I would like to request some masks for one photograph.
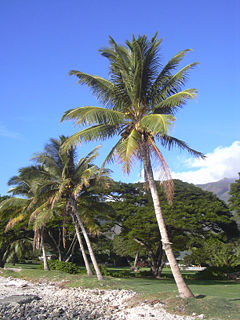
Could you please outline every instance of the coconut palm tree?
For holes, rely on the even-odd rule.
[[[86,256],[78,227],[80,227],[88,249],[98,280],[102,280],[103,278],[95,257],[87,231],[84,225],[85,212],[90,209],[91,205],[90,201],[87,206],[84,200],[89,188],[96,180],[99,170],[96,166],[91,164],[98,154],[96,150],[100,147],[95,148],[84,157],[79,160],[78,163],[75,163],[76,154],[76,150],[73,146],[65,152],[61,147],[67,139],[62,135],[59,140],[51,139],[51,143],[46,146],[44,151],[35,155],[33,159],[37,160],[37,163],[43,165],[46,171],[49,172],[49,180],[38,189],[38,195],[48,193],[52,209],[60,202],[65,201],[66,214],[71,216],[82,252],[88,275],[93,275]],[[98,183],[104,179],[107,179],[106,170],[98,178]],[[88,211],[88,221],[90,217]]]
[[[40,199],[36,197],[36,192],[38,185],[42,183],[46,178],[46,173],[42,166],[30,166],[19,169],[19,174],[11,178],[8,182],[9,186],[14,186],[8,191],[14,196],[2,202],[0,208],[0,215],[7,211],[11,209],[11,216],[7,225],[5,229],[6,231],[12,228],[17,224],[24,220],[29,220],[29,219],[33,210],[35,212],[37,207],[39,212],[46,217],[45,209],[47,203],[45,198]],[[50,270],[48,264],[46,255],[45,244],[45,224],[42,223],[41,226],[38,226],[38,220],[36,220],[33,226],[34,234],[34,239],[33,244],[34,248],[42,250],[44,266],[44,270]]]
[[[69,110],[62,116],[62,120],[74,119],[77,125],[82,126],[81,130],[73,135],[65,144],[66,149],[73,145],[83,141],[103,140],[119,135],[119,140],[112,148],[105,160],[104,164],[117,158],[123,165],[124,171],[129,172],[135,161],[140,159],[143,164],[145,180],[150,189],[154,205],[155,213],[161,236],[161,240],[181,297],[189,297],[194,296],[183,279],[173,253],[161,209],[152,168],[152,156],[156,157],[161,165],[165,176],[165,187],[167,195],[171,202],[173,187],[167,164],[157,144],[170,149],[175,146],[185,149],[194,156],[203,157],[201,153],[192,149],[183,141],[169,135],[169,130],[175,119],[174,114],[190,99],[196,97],[196,89],[181,90],[187,78],[188,71],[197,66],[196,62],[187,65],[175,73],[173,72],[179,65],[189,49],[179,52],[163,67],[161,66],[158,52],[161,40],[157,40],[157,34],[150,40],[144,35],[137,38],[133,36],[132,41],[126,41],[126,45],[118,45],[110,36],[110,46],[100,50],[101,54],[108,59],[110,65],[109,70],[109,79],[74,70],[70,71],[70,75],[77,76],[80,84],[86,84],[104,107],[84,106]]]

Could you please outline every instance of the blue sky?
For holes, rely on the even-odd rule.
[[[187,154],[176,151],[170,152],[162,151],[175,177],[180,177],[186,181],[203,183],[227,176],[235,176],[239,170],[240,144],[239,140],[240,62],[239,56],[240,48],[240,0],[191,1],[193,0],[153,1],[117,1],[43,0],[39,1],[25,0],[0,0],[0,41],[1,45],[0,56],[0,108],[1,112],[0,123],[0,143],[1,147],[0,168],[0,194],[4,194],[8,191],[7,180],[16,174],[19,168],[30,164],[29,160],[35,152],[40,152],[51,137],[55,138],[62,134],[69,135],[76,131],[71,122],[60,123],[60,118],[67,109],[83,105],[99,105],[88,89],[76,84],[76,78],[67,76],[70,69],[75,69],[105,77],[109,76],[107,60],[100,56],[98,49],[107,45],[109,34],[119,43],[131,38],[132,34],[145,34],[152,37],[158,29],[160,38],[164,38],[161,49],[161,59],[164,64],[181,49],[193,48],[184,61],[184,64],[195,61],[201,62],[199,66],[191,72],[186,88],[193,87],[199,90],[197,99],[187,104],[177,115],[177,119],[172,135],[184,140],[192,147],[208,155],[206,162],[194,162]],[[130,177],[123,175],[120,167],[116,164],[111,167],[114,171],[112,177],[117,180],[134,181],[139,180],[139,170],[138,166]],[[97,163],[100,165],[111,146],[111,142],[104,142]],[[94,143],[79,150],[85,152],[97,144]]]

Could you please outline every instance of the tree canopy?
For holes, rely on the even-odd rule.
[[[240,215],[240,174],[239,172],[239,177],[235,182],[231,184],[230,189],[230,193],[229,191],[230,196],[229,201],[230,205],[230,209],[234,211],[239,215]]]
[[[175,189],[172,206],[168,202],[159,184],[158,189],[159,195],[163,209],[168,232],[173,242],[173,247],[175,254],[180,251],[187,250],[195,250],[192,248],[202,248],[205,241],[211,239],[215,239],[224,243],[239,235],[236,224],[232,219],[232,215],[225,203],[210,192],[204,191],[198,187],[178,180],[174,180]],[[162,254],[161,239],[154,212],[153,204],[150,193],[144,187],[143,183],[128,184],[122,183],[118,183],[115,188],[110,188],[110,193],[107,197],[110,205],[114,208],[115,212],[112,216],[112,225],[118,225],[119,236],[125,241],[125,252],[127,249],[131,256],[133,248],[137,251],[139,247],[144,250],[153,272],[157,275],[157,267],[159,269],[163,258]]]

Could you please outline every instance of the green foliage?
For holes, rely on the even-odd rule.
[[[174,115],[180,107],[186,104],[189,99],[193,99],[198,91],[192,88],[181,90],[187,79],[188,72],[198,64],[195,62],[187,65],[175,73],[184,57],[189,50],[184,50],[176,54],[165,66],[161,67],[159,52],[159,47],[162,40],[158,40],[156,33],[152,39],[148,39],[145,35],[133,36],[130,41],[126,41],[125,45],[119,45],[110,36],[109,47],[100,50],[101,54],[108,59],[110,78],[106,79],[79,71],[71,70],[69,75],[74,75],[79,79],[79,83],[88,86],[96,97],[106,108],[90,106],[80,107],[66,111],[61,120],[75,120],[77,124],[85,128],[71,136],[65,144],[67,148],[83,140],[85,141],[104,140],[118,134],[120,138],[107,157],[106,162],[112,161],[116,155],[122,164],[125,171],[129,172],[133,165],[135,160],[142,157],[141,150],[143,140],[148,151],[156,155],[160,163],[166,165],[164,160],[154,141],[160,140],[162,145],[170,148],[174,145],[186,150],[196,156],[203,157],[201,153],[189,148],[186,143],[168,135],[169,129],[175,120]]]
[[[239,320],[239,314],[240,310],[239,301],[240,283],[236,281],[221,281],[197,280],[188,282],[193,290],[197,294],[203,296],[192,299],[182,299],[177,296],[176,286],[173,279],[166,279],[162,280],[146,278],[122,278],[121,281],[111,278],[106,278],[104,282],[97,281],[96,277],[90,277],[68,274],[56,271],[46,272],[42,270],[26,269],[22,266],[23,270],[17,273],[12,271],[3,270],[2,276],[26,279],[39,283],[39,281],[49,282],[56,281],[62,284],[67,282],[67,287],[89,288],[94,289],[98,288],[102,290],[105,289],[120,290],[118,289],[132,290],[139,293],[136,297],[145,301],[156,303],[158,301],[166,302],[164,307],[170,312],[175,314],[190,315],[194,313],[206,315],[205,319],[224,320],[228,319],[235,320]]]
[[[112,274],[110,272],[107,268],[107,267],[103,265],[99,265],[99,268],[103,276],[109,276]],[[95,273],[95,270],[94,271]]]
[[[192,260],[188,263],[206,263],[207,257],[213,257],[211,250],[205,253],[203,247],[208,243],[217,241],[221,244],[238,235],[237,225],[232,219],[232,215],[224,202],[220,200],[214,195],[195,186],[178,180],[174,180],[175,192],[174,191],[173,205],[169,205],[159,184],[158,189],[159,195],[168,231],[175,253],[184,250],[189,250],[193,252]],[[134,258],[137,251],[140,250],[140,256],[149,261],[150,265],[155,263],[155,267],[160,267],[157,261],[161,260],[161,244],[159,230],[156,221],[151,196],[142,183],[130,184],[120,183],[116,184],[108,190],[107,198],[113,200],[107,203],[113,208],[112,214],[109,218],[112,222],[109,226],[119,225],[121,233],[114,238],[113,243],[113,248],[118,255],[126,256]],[[230,262],[231,254],[229,253],[227,262]],[[214,253],[218,252],[215,246]],[[223,252],[222,257],[226,256]]]
[[[127,237],[123,237],[120,235],[116,235],[113,240],[113,249],[116,254],[122,257],[129,257],[134,258],[136,254],[136,252],[140,250],[142,255],[146,254],[145,250],[142,249],[141,246],[132,239]]]
[[[52,270],[57,270],[65,272],[71,274],[78,274],[83,273],[81,269],[73,263],[71,262],[67,262],[56,260],[49,260],[48,263],[51,271]],[[43,269],[43,264],[42,267]]]
[[[224,243],[216,239],[209,239],[204,242],[203,246],[199,248],[192,248],[192,252],[190,256],[186,256],[184,259],[184,263],[189,264],[197,264],[210,266],[217,267],[233,267],[240,266],[240,254],[239,243],[235,242],[229,243]]]
[[[221,280],[232,279],[232,274],[236,273],[236,272],[240,273],[240,266],[238,267],[225,266],[221,267],[216,267],[212,266],[214,267],[207,267],[205,270],[201,271],[200,271],[193,277],[197,280]]]
[[[239,174],[239,179],[236,180],[235,183],[231,184],[230,189],[230,193],[229,191],[230,196],[229,201],[230,205],[230,209],[240,214],[240,172]]]
[[[10,199],[14,199],[8,196],[4,196],[0,198],[0,267],[4,267],[5,262],[6,263],[7,259],[11,260],[11,255],[14,261],[18,260],[17,259],[22,257],[22,252],[26,253],[28,251],[28,255],[32,250],[23,250],[20,254],[21,244],[26,243],[27,239],[30,239],[34,236],[26,221],[22,221],[16,225],[10,230],[6,231],[5,230],[10,218],[14,217],[15,213],[15,208],[12,208],[5,204],[9,202]]]
[[[139,272],[139,277],[145,278],[146,277],[152,277],[152,272],[149,270],[143,270]],[[138,276],[138,274],[135,275]]]
[[[136,276],[134,274],[134,273],[129,270],[120,270],[122,271],[112,272],[111,275],[112,277],[121,278],[128,278]]]

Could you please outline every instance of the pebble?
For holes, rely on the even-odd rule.
[[[132,308],[128,307],[128,302],[133,298],[136,293],[129,290],[105,290],[77,288],[60,288],[55,284],[36,284],[28,282],[24,280],[18,279],[0,277],[0,320],[14,320],[18,319],[25,320],[41,320],[45,319],[52,320],[91,320],[95,319],[102,320],[136,320],[143,319],[148,320],[152,319],[163,320],[191,320],[198,319],[194,316],[180,316],[167,313],[163,308],[162,303],[156,303],[152,305],[145,303]],[[15,300],[17,295],[21,301],[27,301],[24,303],[1,303],[1,301],[10,301],[13,295]],[[23,300],[21,296],[26,296]]]

